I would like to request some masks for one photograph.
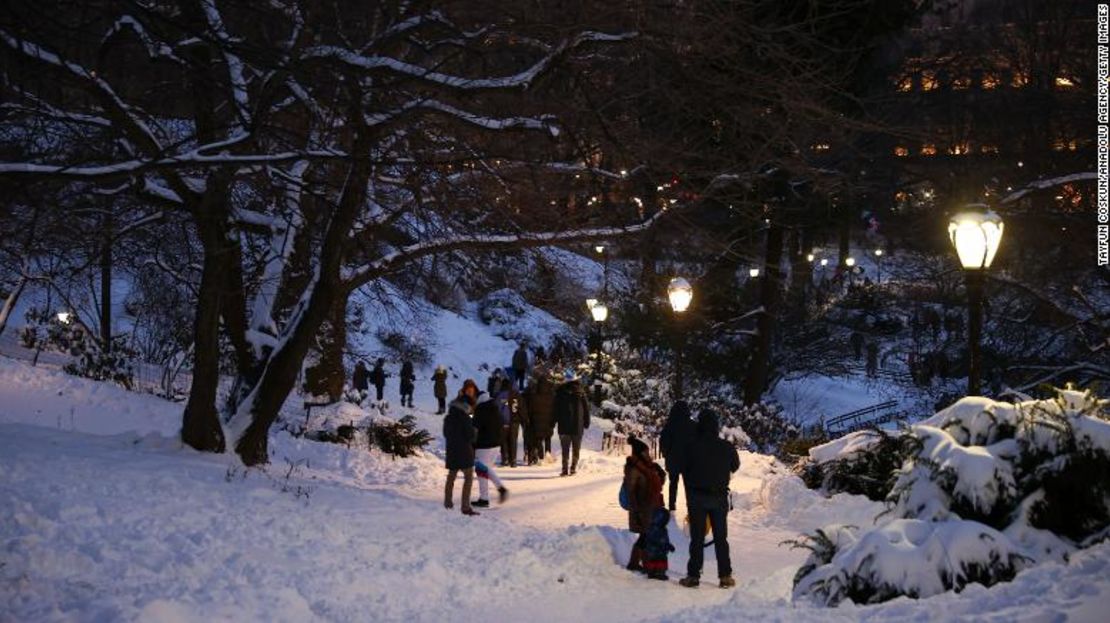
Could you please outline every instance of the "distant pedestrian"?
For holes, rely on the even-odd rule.
[[[535,351],[534,361],[537,365],[546,360],[546,354],[545,349],[543,345],[538,345]]]
[[[501,418],[496,401],[486,394],[480,394],[474,412],[474,423],[476,434],[474,445],[476,458],[475,469],[479,485],[479,499],[471,504],[480,507],[489,507],[489,482],[492,481],[497,488],[502,503],[507,499],[508,493],[494,467],[501,446],[502,430]]]
[[[717,413],[707,409],[701,411],[698,417],[696,438],[690,445],[683,475],[686,485],[690,532],[689,559],[686,577],[679,581],[681,585],[687,587],[697,587],[700,583],[700,577],[703,565],[707,518],[714,534],[714,542],[720,586],[726,588],[734,586],[727,533],[727,514],[730,510],[729,483],[732,474],[739,469],[740,463],[737,451],[729,442],[719,438],[719,427]]]
[[[523,391],[525,387],[525,380],[529,366],[529,355],[524,343],[522,342],[514,353],[512,359],[512,367],[513,378],[518,385],[518,390]]]
[[[502,465],[507,465],[511,468],[515,468],[517,463],[518,440],[523,416],[527,408],[521,396],[514,387],[512,380],[507,378],[502,380],[502,386],[497,398],[499,408],[502,415],[502,421],[505,426],[502,450]]]
[[[583,434],[590,424],[589,406],[586,397],[582,391],[577,376],[569,369],[564,376],[565,381],[556,391],[554,407],[554,414],[558,427],[562,456],[562,476],[574,475],[576,471]]]
[[[376,362],[375,366],[370,373],[370,381],[374,386],[376,390],[376,401],[381,402],[384,398],[384,391],[385,381],[388,376],[384,370],[384,358],[379,358]]]
[[[413,364],[407,359],[403,362],[400,374],[400,386],[401,406],[407,406],[413,409],[413,397],[416,377],[414,373]]]
[[[662,509],[663,505],[662,489],[665,473],[652,459],[647,445],[635,437],[629,437],[630,455],[626,461],[624,469],[624,485],[629,507],[629,530],[639,536],[633,546],[626,568],[633,571],[650,572],[645,564],[645,553],[647,533],[651,525],[653,515],[657,509]],[[665,568],[661,579],[666,579]]]
[[[446,450],[446,465],[448,472],[445,488],[444,507],[448,509],[453,508],[453,500],[454,482],[459,471],[463,472],[464,480],[461,501],[462,514],[470,516],[479,515],[471,507],[471,498],[475,461],[474,443],[477,435],[470,416],[478,394],[477,386],[468,378],[457,397],[451,404],[443,424],[443,432]]]
[[[867,357],[866,368],[867,376],[871,377],[875,377],[877,374],[879,349],[877,344],[874,340],[867,344]]]
[[[862,351],[864,343],[864,338],[859,332],[853,331],[850,336],[849,340],[853,353],[854,358],[858,360],[862,358]]]
[[[447,377],[447,371],[442,365],[438,365],[431,379],[434,382],[433,391],[438,403],[436,415],[444,413],[447,393],[447,387],[446,383]]]
[[[499,390],[501,385],[501,381],[504,377],[504,374],[501,368],[496,368],[488,380],[486,392],[488,396],[495,396]]]
[[[685,463],[688,446],[694,439],[696,432],[696,425],[691,418],[691,412],[687,403],[680,399],[671,408],[668,419],[661,432],[660,439],[660,445],[665,461],[667,475],[670,479],[669,486],[668,507],[670,511],[675,511],[679,477]]]
[[[365,399],[369,388],[369,372],[364,362],[360,360],[356,364],[352,376],[352,387],[359,395],[359,401]]]

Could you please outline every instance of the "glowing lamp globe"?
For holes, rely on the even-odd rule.
[[[758,277],[760,273],[760,269],[756,268],[750,268],[749,273],[750,277],[754,278]]]
[[[815,259],[815,258],[814,254],[811,253],[807,255],[807,261],[811,262],[812,263]]]
[[[987,269],[991,266],[1003,234],[1004,225],[1000,217],[992,211],[986,210],[981,212],[966,212],[955,215],[950,221],[948,229],[950,239],[956,250],[963,268],[969,270]]]
[[[684,279],[680,277],[676,277],[670,281],[667,290],[668,298],[674,312],[679,313],[684,312],[688,309],[693,297],[693,291],[691,285]]]
[[[599,302],[590,308],[593,319],[596,322],[603,322],[607,319],[609,311],[606,305]]]
[[[881,249],[876,249],[875,252],[874,252],[877,257],[881,257],[883,254],[883,250]]]
[[[592,310],[599,302],[599,300],[595,298],[587,298],[586,303],[587,309]]]
[[[851,257],[849,257],[845,260],[845,264],[847,267],[851,267],[855,266],[856,262],[855,258]]]
[[[823,268],[824,267],[828,265],[828,259],[826,258],[824,258],[820,260],[820,264]]]

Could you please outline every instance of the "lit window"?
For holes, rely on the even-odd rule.
[[[908,75],[899,79],[896,86],[898,91],[903,92],[908,92],[913,90],[913,77]]]
[[[812,151],[821,152],[827,151],[830,149],[830,145],[827,143],[816,143],[811,146]]]
[[[952,88],[956,90],[965,90],[971,87],[971,79],[966,76],[960,76],[955,79],[952,84]]]
[[[1011,84],[1014,88],[1022,88],[1026,86],[1029,82],[1029,78],[1028,74],[1024,72],[1019,71],[1014,73],[1012,77]]]
[[[930,91],[938,88],[938,84],[935,71],[924,71],[921,75],[921,87],[923,91]]]
[[[903,146],[896,146],[894,149],[895,156],[900,157],[905,157],[909,155],[909,149]]]
[[[984,144],[980,146],[980,152],[983,154],[998,154],[1000,149],[995,145],[988,144]]]
[[[1068,150],[1071,151],[1076,151],[1078,147],[1078,141],[1075,139],[1071,139],[1068,143]]]
[[[936,144],[928,143],[922,146],[920,152],[922,155],[929,156],[933,156],[937,154],[937,149],[935,145]]]
[[[1063,138],[1058,137],[1053,140],[1052,145],[1052,150],[1057,152],[1064,151],[1067,147],[1067,141]]]
[[[1073,80],[1067,77],[1061,76],[1057,76],[1054,81],[1055,85],[1058,89],[1068,89],[1072,88],[1076,85]]]
[[[969,153],[970,147],[968,142],[964,141],[965,142],[959,142],[954,144],[949,148],[948,153],[951,155],[965,155]]]
[[[903,202],[907,200],[908,196],[905,191],[897,191],[894,196],[896,202]]]
[[[992,90],[996,88],[999,84],[999,80],[997,76],[993,74],[984,74],[981,81],[981,85],[982,89],[987,90]]]

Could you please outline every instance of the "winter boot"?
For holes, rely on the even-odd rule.
[[[679,584],[684,587],[691,588],[697,588],[700,584],[700,579],[695,576],[688,576],[679,580]]]
[[[642,561],[643,553],[641,548],[634,546],[631,551],[630,559],[626,566],[627,570],[640,573],[644,573],[645,571],[642,566]]]
[[[663,571],[652,571],[647,574],[648,579],[667,581],[668,577],[667,573]]]
[[[490,506],[490,502],[488,500],[481,499],[470,502],[472,507],[487,508]]]
[[[500,487],[498,490],[499,496],[499,504],[503,504],[507,501],[509,497],[509,493],[508,489],[504,487]]]
[[[736,584],[734,578],[730,575],[728,575],[719,577],[719,584],[720,588],[730,588],[735,587]]]
[[[466,516],[478,516],[481,514],[469,508],[462,510],[462,514]]]

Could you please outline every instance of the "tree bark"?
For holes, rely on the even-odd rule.
[[[8,294],[2,307],[0,307],[0,335],[4,331],[9,318],[14,307],[25,288],[28,278],[24,275],[21,276],[14,289]]]
[[[112,216],[110,210],[105,212],[101,226],[102,232],[100,255],[100,310],[99,327],[101,347],[104,352],[110,352],[112,348],[112,331],[111,327],[112,315],[112,253],[113,231]]]
[[[318,341],[320,352],[320,359],[306,374],[306,388],[311,395],[326,395],[332,402],[341,399],[346,376],[343,360],[346,344],[346,313],[348,296],[341,292],[335,298],[326,321],[322,326]]]
[[[761,285],[761,305],[763,309],[757,320],[757,334],[754,341],[752,354],[744,387],[744,396],[745,404],[758,403],[769,379],[771,355],[775,330],[781,302],[781,291],[782,277],[781,260],[784,242],[783,229],[779,224],[771,224],[767,233],[764,266],[765,273]]]

